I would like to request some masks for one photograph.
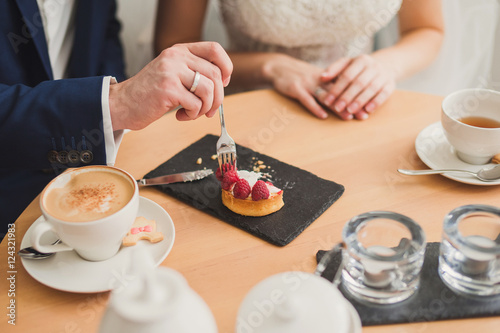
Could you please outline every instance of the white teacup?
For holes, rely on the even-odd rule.
[[[121,169],[105,166],[88,166],[75,169],[71,169],[58,176],[49,183],[42,192],[40,199],[40,205],[44,219],[38,223],[31,234],[31,243],[36,250],[47,253],[74,250],[83,258],[92,261],[99,261],[108,259],[114,256],[120,248],[122,239],[127,233],[134,222],[139,208],[139,202],[138,185],[132,176]],[[41,236],[50,230],[58,236],[62,243],[54,245],[40,244]]]
[[[466,163],[475,164],[485,164],[489,162],[494,155],[500,153],[500,93],[492,90],[476,88],[474,89],[466,89],[455,92],[449,95],[443,100],[442,105],[441,121],[445,135],[449,142],[454,148],[458,157]]]

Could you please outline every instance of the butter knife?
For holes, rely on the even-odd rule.
[[[140,186],[162,185],[169,184],[179,182],[189,182],[202,179],[209,175],[213,173],[213,171],[209,169],[201,170],[173,174],[146,179],[144,178],[136,181]]]

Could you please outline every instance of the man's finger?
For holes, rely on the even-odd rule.
[[[233,66],[232,62],[226,52],[221,45],[215,42],[199,42],[193,43],[184,44],[189,50],[193,54],[210,62],[216,65],[220,69],[222,78],[222,82],[226,83],[230,77],[233,70]]]

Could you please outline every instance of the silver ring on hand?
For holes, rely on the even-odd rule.
[[[193,93],[195,92],[199,83],[201,75],[200,74],[197,70],[195,73],[195,74],[193,82],[191,88],[190,87],[190,92]]]
[[[325,93],[326,93],[326,90],[320,86],[319,86],[315,89],[314,94],[314,96],[318,97],[318,98]]]

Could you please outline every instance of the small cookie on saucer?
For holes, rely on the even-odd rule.
[[[495,154],[497,155],[493,156],[492,161],[492,163],[495,163],[500,164],[500,154]]]
[[[127,234],[123,239],[122,246],[131,246],[136,245],[137,241],[144,239],[149,241],[152,243],[160,242],[163,238],[163,234],[156,231],[156,220],[149,220],[141,216],[142,217],[137,217],[129,232]]]

